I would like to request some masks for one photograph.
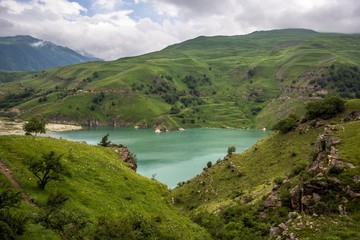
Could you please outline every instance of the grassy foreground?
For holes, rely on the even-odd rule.
[[[11,210],[14,214],[21,213],[23,217],[28,219],[24,234],[18,239],[113,239],[209,239],[208,233],[193,223],[186,217],[180,214],[171,204],[169,196],[169,191],[166,186],[155,181],[141,176],[135,173],[122,161],[113,149],[45,137],[19,136],[0,136],[0,159],[11,169],[16,180],[21,186],[23,190],[36,205],[36,208],[22,202],[20,206]],[[62,163],[69,169],[71,177],[63,177],[62,181],[49,182],[44,191],[40,190],[37,186],[35,177],[28,169],[28,165],[31,159],[38,158],[52,150],[62,156]],[[47,202],[49,197],[61,192],[60,196],[65,196],[69,199],[56,210],[51,210]],[[1,185],[10,187],[9,181],[0,173]]]

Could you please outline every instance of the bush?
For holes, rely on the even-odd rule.
[[[12,208],[17,206],[21,198],[21,194],[9,189],[1,184],[0,187],[0,239],[15,239],[17,235],[21,235],[24,233],[27,219],[24,215],[20,214],[14,214],[11,210]]]
[[[295,115],[291,115],[286,118],[281,120],[275,124],[272,128],[274,130],[278,130],[283,134],[285,134],[289,132],[298,126],[298,117]]]
[[[178,107],[174,106],[172,108],[171,106],[170,113],[171,114],[177,114],[181,111],[180,110]]]
[[[335,116],[335,115],[344,111],[345,109],[345,101],[341,98],[337,96],[326,96],[325,99],[320,100],[309,103],[306,107],[307,112],[306,113],[306,117],[309,121],[310,120],[317,118],[328,119]]]
[[[227,151],[229,155],[230,155],[236,151],[236,147],[234,146],[229,146],[228,149],[228,151]]]

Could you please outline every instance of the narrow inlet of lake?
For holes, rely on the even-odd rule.
[[[50,134],[55,137],[60,137],[77,141],[85,141],[89,144],[98,144],[103,136],[109,133],[109,139],[112,143],[125,145],[136,155],[138,166],[137,172],[142,175],[150,178],[154,177],[157,180],[168,185],[169,188],[173,188],[180,182],[185,181],[200,173],[210,160],[213,163],[222,158],[227,154],[227,150],[229,146],[236,146],[236,153],[240,153],[251,146],[258,140],[265,137],[270,131],[252,130],[218,129],[203,128],[193,129],[188,129],[184,131],[175,131],[156,133],[150,129],[117,128],[111,127],[99,127],[84,130],[54,133]]]

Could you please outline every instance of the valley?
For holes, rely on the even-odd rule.
[[[283,29],[257,32],[240,36],[202,36],[169,46],[160,51],[106,62],[100,61],[51,68],[39,71],[0,71],[0,116],[8,122],[0,122],[1,131],[7,134],[0,136],[0,238],[11,239],[240,239],[359,239],[360,181],[359,141],[360,137],[360,34],[321,33],[305,29]],[[122,144],[141,149],[146,143],[151,151],[171,151],[161,161],[146,150],[143,156],[151,165],[170,161],[171,155],[177,155],[175,167],[184,171],[199,167],[198,162],[190,162],[188,152],[199,153],[202,168],[196,176],[183,178],[178,183],[172,182],[170,188],[156,179],[155,172],[148,172],[146,177],[136,173],[133,160],[130,164],[121,153]],[[9,135],[5,128],[21,127],[22,123],[35,117],[41,122],[93,128],[98,131],[90,144],[84,143],[84,136],[91,133],[87,131],[58,133],[53,135],[75,140],[79,142],[45,136],[28,135]],[[243,150],[237,143],[241,137],[226,135],[227,131],[262,134],[244,136],[249,142]],[[118,129],[111,143],[105,140],[109,129]],[[227,145],[220,145],[223,155],[214,159],[218,141]],[[174,170],[165,169],[163,173],[172,180]],[[130,135],[145,133],[136,139]],[[189,141],[194,136],[200,141]],[[183,143],[176,142],[183,137]],[[103,144],[95,145],[102,139]]]

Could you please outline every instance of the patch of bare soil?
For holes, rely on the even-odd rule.
[[[5,175],[6,179],[7,178],[14,188],[21,192],[24,200],[27,204],[33,206],[33,207],[37,207],[36,205],[29,197],[24,191],[21,186],[16,180],[13,175],[11,169],[8,168],[5,164],[5,163],[0,160],[0,172]]]

